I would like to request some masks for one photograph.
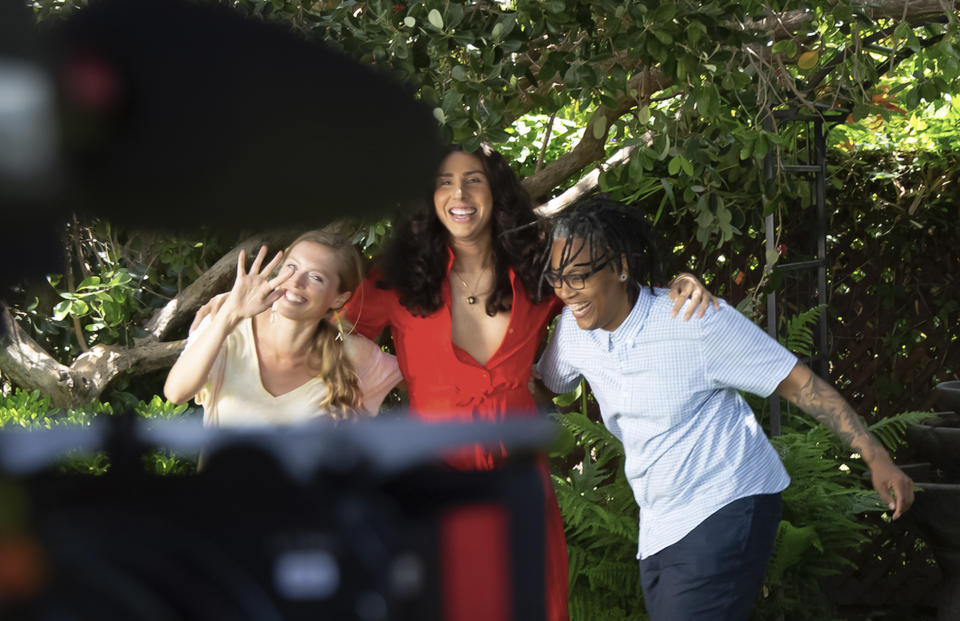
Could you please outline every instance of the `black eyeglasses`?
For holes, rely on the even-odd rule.
[[[547,284],[554,289],[558,289],[562,287],[564,283],[572,290],[582,290],[585,286],[587,279],[603,269],[611,262],[612,258],[598,265],[586,273],[568,274],[563,275],[553,271],[548,271],[544,272],[543,277]]]

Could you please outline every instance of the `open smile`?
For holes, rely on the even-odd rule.
[[[448,213],[453,221],[458,222],[468,222],[477,212],[477,208],[466,206],[457,206],[449,209]]]
[[[580,302],[576,303],[567,303],[567,305],[571,310],[575,318],[580,318],[584,316],[588,313],[591,306],[591,302]]]
[[[283,299],[288,302],[294,304],[302,304],[306,302],[306,298],[298,295],[288,290],[284,292]]]

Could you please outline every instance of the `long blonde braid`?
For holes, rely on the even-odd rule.
[[[318,375],[327,387],[327,394],[317,406],[327,411],[335,421],[357,418],[362,412],[362,398],[357,373],[347,354],[346,344],[338,329],[330,321],[322,320],[317,327],[312,355],[319,369]],[[324,230],[312,230],[301,235],[286,249],[284,259],[299,242],[311,242],[320,244],[334,251],[337,263],[336,269],[339,280],[339,293],[356,290],[362,279],[362,263],[359,255],[350,241],[339,234]],[[343,321],[345,328],[348,332],[352,328]]]

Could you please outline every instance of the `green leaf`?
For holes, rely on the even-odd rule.
[[[909,38],[912,29],[906,22],[900,22],[896,27],[894,31],[894,38],[901,42],[902,42]]]
[[[680,160],[680,156],[674,156],[670,161],[668,165],[668,173],[673,176],[674,176],[679,172],[681,167]]]
[[[654,30],[653,33],[656,38],[663,44],[667,46],[672,45],[674,41],[673,36],[668,32],[664,30]]]
[[[637,119],[640,124],[646,124],[650,120],[651,114],[649,106],[643,106],[638,109],[637,114]]]
[[[606,118],[601,116],[592,124],[593,135],[595,139],[599,140],[603,139],[606,134],[607,127],[607,123]]]
[[[433,116],[439,123],[443,124],[445,121],[445,115],[443,109],[439,107],[433,109]]]
[[[61,321],[69,314],[71,302],[69,300],[65,300],[55,305],[53,309],[53,319],[57,321]]]
[[[780,256],[776,249],[768,249],[765,254],[766,265],[771,266],[775,265],[778,261]]]
[[[722,228],[730,225],[732,219],[732,215],[729,209],[724,206],[721,198],[718,197],[717,213],[716,214],[718,223]]]
[[[403,23],[409,28],[414,28],[416,25],[416,19],[413,17],[408,15],[404,18]]]
[[[578,400],[581,396],[583,383],[579,382],[574,390],[564,394],[558,395],[553,398],[553,403],[560,407],[568,407]]]
[[[672,21],[676,15],[677,7],[675,3],[671,2],[662,2],[654,12],[652,17],[655,22],[664,23]]]
[[[456,65],[451,71],[451,75],[455,80],[460,81],[464,81],[467,79],[467,75],[466,71],[462,65]]]
[[[428,20],[437,30],[442,30],[444,25],[443,18],[440,12],[436,9],[431,9],[428,15]]]
[[[643,179],[645,175],[644,171],[642,158],[639,152],[636,152],[631,158],[628,167],[630,178],[634,181],[639,181]]]
[[[712,226],[714,222],[714,217],[712,213],[707,209],[702,209],[700,213],[696,219],[697,224],[700,229],[709,230]]]
[[[664,190],[665,194],[664,198],[669,201],[673,205],[675,205],[675,197],[673,187],[673,183],[671,179],[667,178],[660,178],[660,182]]]
[[[693,167],[691,162],[685,157],[681,155],[675,155],[670,161],[668,165],[668,173],[675,176],[681,169],[686,175],[691,176],[693,175]]]
[[[94,288],[100,285],[101,281],[98,276],[91,276],[86,278],[78,284],[77,289],[78,291],[86,289]]]
[[[662,137],[664,141],[664,145],[661,151],[658,155],[658,160],[662,161],[666,158],[669,152],[671,145],[669,135],[663,133]]]
[[[111,286],[121,286],[129,283],[132,279],[132,277],[126,269],[119,269],[112,278],[109,284]]]
[[[572,433],[567,429],[562,426],[558,428],[556,437],[551,446],[549,452],[550,457],[566,457],[576,446],[576,442]]]
[[[792,39],[783,39],[774,44],[771,51],[775,54],[782,54],[789,58],[793,58],[797,52],[797,47],[796,42]]]

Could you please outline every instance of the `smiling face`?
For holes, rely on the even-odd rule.
[[[632,308],[629,298],[627,286],[629,278],[622,280],[616,270],[616,261],[609,261],[597,271],[591,274],[598,265],[590,261],[590,246],[581,239],[573,239],[569,257],[564,257],[564,248],[568,241],[564,239],[559,239],[553,242],[551,255],[550,270],[554,273],[563,276],[585,276],[583,289],[572,289],[566,279],[562,279],[560,287],[555,289],[557,296],[571,309],[579,327],[585,330],[604,329],[612,332],[626,319]]]
[[[437,174],[434,196],[434,205],[438,217],[449,233],[453,241],[470,241],[489,237],[491,233],[491,220],[493,212],[493,194],[489,179],[482,161],[478,156],[455,150],[443,161]]]
[[[287,318],[296,319],[320,319],[326,316],[331,309],[338,309],[344,305],[351,295],[351,291],[341,292],[340,264],[336,251],[325,245],[311,241],[301,241],[293,245],[286,254],[281,269],[293,269],[293,275],[281,285],[283,293],[277,304],[277,311]]]

